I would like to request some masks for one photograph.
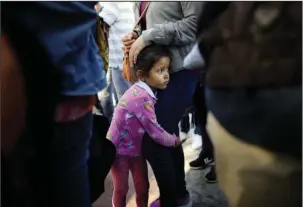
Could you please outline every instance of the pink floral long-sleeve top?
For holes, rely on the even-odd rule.
[[[111,140],[116,147],[118,155],[135,156],[141,156],[141,151],[142,137],[146,131],[151,137],[154,140],[161,145],[170,147],[176,144],[177,137],[166,132],[158,123],[156,117],[155,110],[154,106],[157,100],[154,94],[150,88],[146,83],[139,81],[130,88],[125,93],[121,98],[114,112],[113,118],[107,134],[107,139]]]

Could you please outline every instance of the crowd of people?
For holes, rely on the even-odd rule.
[[[203,145],[199,157],[189,164],[194,169],[212,167],[205,177],[207,182],[218,182],[232,207],[248,207],[252,206],[269,207],[301,206],[302,156],[302,2],[89,2],[2,2],[1,65],[1,120],[2,206],[90,207],[95,200],[91,194],[102,194],[102,190],[93,193],[91,175],[90,160],[92,156],[100,155],[100,166],[104,167],[102,174],[111,173],[114,187],[112,201],[113,207],[126,207],[129,171],[133,176],[137,207],[147,207],[149,197],[148,162],[153,170],[160,192],[159,198],[151,202],[150,207],[193,207],[190,194],[186,187],[182,142],[179,136],[179,122],[190,107],[196,114],[195,124],[199,126]],[[102,129],[98,137],[102,140],[97,153],[92,153],[91,148],[95,132],[94,128]],[[95,125],[93,111],[96,107],[109,124]],[[124,66],[126,56],[129,70]],[[124,73],[129,73],[129,78],[125,78]]]

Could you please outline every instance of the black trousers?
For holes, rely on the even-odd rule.
[[[142,146],[143,154],[150,164],[154,172],[160,191],[160,198],[161,206],[166,207],[177,207],[177,198],[182,197],[188,194],[186,188],[184,166],[184,155],[182,146],[175,148],[170,148],[162,146],[156,143],[146,134],[143,138]],[[173,74],[170,82],[167,88],[163,91],[158,91],[158,100],[155,108],[158,122],[167,132],[172,133],[179,134],[178,123],[187,108],[191,103],[197,81],[197,75],[190,71],[183,70]]]
[[[170,207],[177,207],[177,197],[181,198],[187,195],[188,193],[186,189],[185,177],[184,166],[184,156],[182,146],[175,148],[167,148],[160,145],[156,143],[146,134],[143,139],[143,151],[146,158],[150,164],[152,168],[156,178],[160,192],[160,198],[161,206]]]
[[[210,159],[214,159],[213,145],[208,134],[206,129],[206,125],[202,125],[204,126],[201,126],[201,130],[202,140],[203,146],[201,151],[199,155],[199,157],[200,159],[204,159],[206,157]]]
[[[207,108],[205,98],[204,77],[204,75],[202,75],[199,82],[196,86],[195,92],[193,96],[193,103],[195,110],[196,108],[197,121],[201,127],[201,131],[203,147],[202,151],[200,153],[199,158],[203,159],[204,157],[212,158],[214,157],[213,152],[213,145],[208,134],[206,129],[207,119]]]

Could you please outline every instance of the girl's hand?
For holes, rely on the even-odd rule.
[[[180,138],[178,137],[176,137],[176,139],[174,147],[177,147],[181,145],[181,143],[182,143]]]

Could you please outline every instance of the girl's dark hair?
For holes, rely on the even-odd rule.
[[[140,70],[144,71],[144,73],[148,74],[148,73],[154,65],[159,59],[163,57],[167,57],[171,58],[171,56],[172,56],[170,51],[167,47],[158,45],[152,45],[145,47],[139,54],[137,58],[136,64],[134,64],[134,73],[135,75],[137,71]]]

